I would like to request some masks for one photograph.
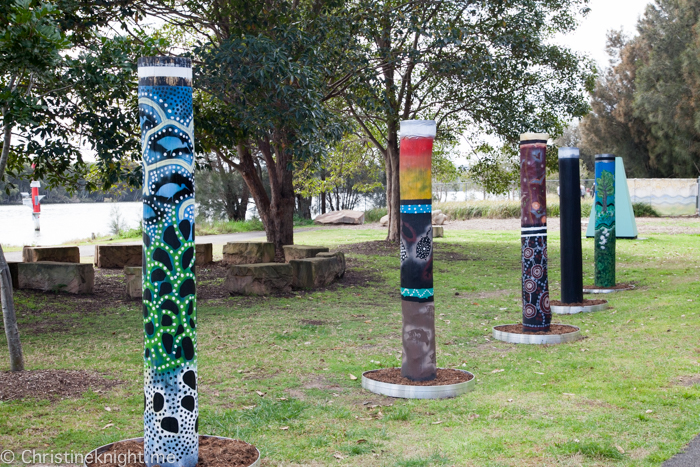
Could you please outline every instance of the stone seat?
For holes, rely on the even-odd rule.
[[[22,255],[23,261],[28,263],[35,262],[55,262],[80,263],[80,254],[79,247],[75,246],[32,247],[30,246],[24,246]]]
[[[128,266],[124,268],[126,280],[126,294],[128,298],[135,299],[142,298],[142,267]]]
[[[246,264],[269,263],[275,260],[275,248],[273,243],[269,242],[229,242],[223,248],[223,263],[235,265]]]
[[[284,245],[283,247],[285,258],[285,262],[290,262],[291,260],[311,258],[316,257],[320,253],[329,252],[329,248],[320,246],[294,245]]]
[[[17,263],[18,289],[31,289],[44,291],[63,292],[74,294],[92,294],[94,287],[94,269],[92,264],[86,263],[79,264],[60,262],[42,262],[26,263]]]
[[[129,266],[140,266],[142,263],[142,245],[133,245],[116,244],[112,245],[95,245],[94,265],[99,268],[123,268]]]
[[[312,289],[327,286],[339,279],[345,274],[345,258],[341,251],[336,253],[320,253],[317,257],[297,260],[291,260],[289,264],[293,267],[293,278],[292,287],[302,289]]]
[[[293,272],[292,265],[285,263],[258,263],[256,264],[233,265],[229,267],[226,279],[223,286],[230,294],[259,295],[266,295],[276,293],[283,293],[290,292],[293,279]]]
[[[195,265],[200,266],[205,265],[213,262],[213,243],[206,243],[204,244],[195,244]]]
[[[432,226],[433,232],[433,238],[439,238],[444,237],[444,227],[441,225],[434,225]]]

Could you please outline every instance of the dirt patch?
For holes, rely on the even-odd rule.
[[[340,385],[330,382],[325,376],[316,376],[311,378],[304,383],[302,387],[305,389],[311,389],[336,390],[340,389]]]
[[[303,325],[319,326],[328,324],[328,322],[327,321],[319,320],[315,320],[303,319],[299,322]]]
[[[576,327],[568,325],[555,324],[551,324],[549,331],[528,332],[524,332],[522,324],[513,324],[509,325],[504,325],[496,326],[495,329],[499,331],[510,333],[530,335],[559,335],[568,334],[577,331]]]
[[[683,376],[675,377],[673,384],[675,385],[687,387],[691,387],[695,385],[700,384],[700,375],[687,375]]]
[[[199,443],[199,457],[196,467],[247,467],[256,461],[259,455],[255,447],[243,441],[200,436]],[[145,467],[143,441],[125,441],[115,443],[106,451],[93,459],[89,459],[87,463],[88,467]]]
[[[585,298],[583,302],[571,303],[564,303],[558,300],[551,300],[549,305],[560,306],[567,306],[572,307],[574,306],[579,307],[588,306],[601,305],[607,303],[607,300],[597,299],[594,300],[590,299],[591,300]]]
[[[513,293],[513,290],[501,289],[502,290],[497,290],[472,294],[464,294],[459,292],[455,292],[455,296],[457,296],[460,298],[470,300],[478,299],[499,298]]]
[[[593,285],[584,285],[583,288],[585,290],[591,289],[602,290],[630,290],[636,288],[635,284],[631,283],[619,283],[612,287],[600,287]]]
[[[373,380],[393,384],[411,386],[439,386],[456,384],[472,380],[474,376],[459,370],[449,369],[437,369],[437,375],[435,379],[428,381],[413,381],[401,375],[401,368],[386,368],[367,372],[363,376]]]
[[[84,392],[90,389],[96,392],[105,391],[123,383],[120,381],[107,379],[97,372],[61,370],[32,370],[34,371],[10,372],[0,372],[0,401],[17,400],[31,398],[49,400],[72,398],[80,398]]]

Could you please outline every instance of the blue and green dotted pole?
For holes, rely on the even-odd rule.
[[[594,241],[595,287],[607,288],[615,286],[615,248],[616,244],[615,221],[615,156],[611,154],[595,155],[595,181],[596,185],[595,198],[595,234]]]
[[[198,415],[196,337],[196,307],[194,217],[194,138],[192,100],[192,67],[189,59],[169,57],[150,57],[138,59],[138,98],[142,139],[143,177],[143,297],[145,402],[144,413],[144,454],[147,467],[157,464],[163,467],[194,467],[198,460]]]

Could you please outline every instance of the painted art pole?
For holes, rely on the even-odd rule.
[[[551,313],[549,297],[547,259],[546,188],[546,152],[548,135],[541,133],[527,133],[520,136],[521,207],[521,240],[522,262],[522,296],[523,332],[550,331]]]
[[[581,207],[580,184],[579,149],[563,147],[558,149],[559,163],[560,192],[561,284],[561,300],[562,304],[583,303],[583,298],[582,248],[581,241]]]
[[[42,184],[38,181],[32,181],[30,185],[32,190],[31,196],[32,206],[32,213],[35,231],[40,231],[40,218],[41,210],[40,203],[44,196],[39,194],[39,189]]]
[[[190,59],[167,57],[149,57],[138,59],[138,98],[142,135],[143,178],[143,280],[144,366],[144,453],[146,466],[158,464],[164,467],[194,467],[198,460],[198,403],[197,388],[195,255],[194,232],[194,143],[192,100],[192,72]]]
[[[436,134],[436,123],[432,121],[413,120],[400,122],[400,167],[401,245],[400,244],[402,312],[403,317],[402,338],[403,351],[401,375],[413,381],[428,381],[437,377],[435,334],[435,318],[433,280],[432,217],[432,188],[431,167],[433,142]]]
[[[616,243],[615,224],[615,156],[611,154],[595,155],[595,178],[596,182],[595,201],[595,226],[594,249],[595,273],[595,286],[603,288],[615,287],[615,247]]]

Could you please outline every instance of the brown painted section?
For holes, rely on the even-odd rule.
[[[546,225],[546,143],[537,143],[521,144],[520,149],[521,195],[521,227],[536,227]]]
[[[437,372],[435,341],[435,313],[434,302],[418,302],[402,300],[403,324],[402,334],[403,350],[401,375],[414,381],[423,381],[435,379]]]

